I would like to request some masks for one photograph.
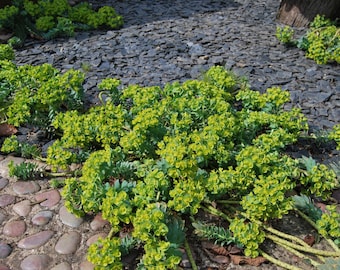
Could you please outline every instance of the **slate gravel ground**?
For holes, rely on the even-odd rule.
[[[335,64],[319,65],[304,57],[304,52],[296,48],[287,48],[279,43],[275,36],[277,23],[275,19],[279,4],[279,0],[210,0],[206,1],[194,0],[163,0],[159,1],[149,0],[114,0],[96,1],[92,0],[93,6],[111,5],[124,17],[125,25],[120,30],[79,33],[72,39],[59,39],[41,43],[34,42],[16,53],[17,64],[41,64],[47,62],[62,70],[73,68],[78,69],[86,67],[87,73],[85,86],[90,102],[96,103],[96,85],[102,79],[108,77],[120,78],[123,86],[138,84],[143,86],[158,85],[162,86],[169,82],[199,78],[212,65],[222,65],[239,75],[248,77],[251,87],[262,92],[269,87],[278,85],[290,91],[293,105],[301,108],[308,117],[312,129],[329,129],[340,120],[340,66]],[[299,34],[305,29],[298,29]]]
[[[16,52],[16,64],[42,64],[47,62],[62,70],[73,68],[86,70],[85,90],[88,102],[95,105],[98,101],[96,85],[103,79],[109,77],[119,78],[124,86],[135,84],[145,86],[158,85],[162,86],[169,82],[199,78],[205,70],[214,65],[222,65],[239,75],[247,77],[252,88],[263,92],[269,87],[278,85],[291,92],[292,101],[287,107],[296,106],[301,108],[308,118],[312,130],[329,129],[340,120],[340,66],[335,64],[318,65],[304,57],[304,53],[298,49],[285,47],[276,40],[275,31],[277,24],[275,18],[279,4],[279,0],[185,0],[143,0],[110,0],[92,1],[93,6],[111,5],[124,17],[125,25],[121,30],[99,31],[77,33],[74,38],[53,40],[48,42],[28,41],[26,46]],[[8,176],[8,162],[13,159],[20,163],[21,158],[0,156],[0,223],[1,227],[0,252],[0,270],[25,270],[46,269],[59,270],[90,270],[94,267],[85,260],[87,246],[100,236],[104,236],[109,232],[108,224],[99,216],[77,219],[66,211],[58,189],[52,189],[46,180],[30,182],[18,182]],[[225,266],[213,262],[196,242],[191,242],[200,269],[221,269],[234,270],[257,269],[276,270],[282,269],[268,263],[259,267],[229,265]],[[306,233],[306,225],[293,217],[285,217],[281,225],[282,229],[293,229],[296,234]],[[298,259],[269,244],[265,247],[276,255],[294,264]],[[338,157],[338,153],[332,152],[333,156]],[[300,34],[305,29],[297,29]]]

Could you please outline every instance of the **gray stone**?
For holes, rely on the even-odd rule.
[[[205,54],[204,53],[204,48],[199,44],[193,44],[192,42],[188,42],[187,44],[189,47],[189,54],[193,56],[197,56]]]
[[[67,210],[65,206],[62,206],[59,211],[59,216],[62,223],[68,226],[73,227],[78,227],[82,224],[83,220],[83,218],[79,218],[74,215]]]
[[[69,263],[65,262],[61,263],[57,265],[50,269],[53,270],[72,270],[72,268]]]
[[[92,270],[94,269],[94,265],[90,262],[86,260],[85,260],[82,262],[81,263],[79,267],[80,267],[80,270]]]
[[[20,195],[31,194],[36,192],[40,190],[40,188],[39,184],[35,181],[18,181],[13,184],[13,190],[16,194]]]
[[[60,195],[59,191],[55,189],[40,193],[35,195],[35,199],[37,202],[41,202],[40,205],[46,207],[51,208],[57,204],[58,204],[61,198]]]
[[[56,244],[55,249],[57,253],[62,254],[70,254],[75,253],[78,247],[81,240],[81,236],[78,232],[74,231],[62,235]]]
[[[22,220],[16,220],[14,221],[10,221],[7,223],[5,225],[3,229],[3,234],[8,236],[11,237],[18,237],[22,235],[26,230],[26,223]]]
[[[19,241],[18,246],[19,248],[28,249],[32,249],[37,248],[45,244],[54,234],[54,232],[52,231],[42,231],[35,234],[22,239]]]
[[[92,236],[86,241],[86,245],[89,246],[94,243],[98,241],[99,238],[103,239],[106,238],[107,234],[108,233],[99,233],[97,234],[96,234]]]
[[[0,264],[0,270],[9,270],[11,269],[7,266],[1,263]]]
[[[44,254],[40,254],[42,255],[30,255],[25,258],[20,264],[21,270],[46,270],[49,265],[51,260],[49,256]]]
[[[20,216],[24,216],[23,217],[27,216],[30,212],[32,207],[31,206],[31,202],[28,200],[24,200],[20,202],[19,202],[14,205],[13,206],[13,211]]]
[[[0,177],[0,190],[6,187],[8,183],[8,179],[6,178]]]
[[[9,256],[12,250],[11,246],[6,243],[2,242],[0,242],[0,259],[3,259]]]
[[[15,157],[11,156],[9,156],[4,159],[0,161],[0,176],[2,176],[4,178],[9,178],[9,170],[8,165],[12,160],[14,165],[17,165],[23,162],[25,160],[22,158]]]
[[[109,222],[106,220],[102,218],[102,214],[100,213],[98,213],[94,218],[90,224],[91,229],[95,231],[102,229],[104,226],[109,225]]]
[[[51,211],[40,211],[32,217],[32,222],[34,225],[38,225],[40,226],[45,225],[51,220],[53,216],[53,212]]]
[[[6,219],[6,215],[0,212],[0,226]]]
[[[12,195],[8,194],[2,194],[4,195],[0,195],[0,207],[4,207],[14,203],[16,197]]]

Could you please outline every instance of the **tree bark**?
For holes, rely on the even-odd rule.
[[[328,18],[335,19],[340,17],[340,0],[281,0],[280,6],[279,10],[277,14],[277,18],[279,22],[287,25],[298,27],[306,27],[314,18],[317,14],[324,15]]]

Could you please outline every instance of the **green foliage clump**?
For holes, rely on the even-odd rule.
[[[10,60],[8,61],[14,60],[15,56],[13,48],[9,45],[5,44],[0,44],[0,61],[5,60]]]
[[[337,150],[340,150],[340,124],[338,124],[334,126],[332,130],[329,134],[329,138],[333,140],[337,143]]]
[[[0,150],[5,153],[14,153],[21,156],[25,158],[36,158],[40,156],[40,150],[36,145],[32,145],[28,143],[24,142],[19,142],[16,137],[17,136],[13,135],[4,140]]]
[[[289,44],[293,44],[293,41],[294,31],[291,27],[287,26],[283,27],[277,27],[276,30],[276,36],[278,40],[282,43],[289,45]]]
[[[330,237],[340,239],[340,214],[337,212],[336,205],[328,205],[326,208],[326,212],[322,214],[321,218],[316,221],[316,224],[319,230],[320,234],[326,237]]]
[[[28,65],[18,66],[9,61],[3,60],[0,64],[0,113],[2,121],[17,126],[28,124],[32,124],[44,128],[48,128],[56,116],[58,112],[75,109],[82,109],[83,101],[83,88],[84,74],[78,71],[72,70],[62,73],[48,64],[37,66]]]
[[[339,28],[336,23],[318,14],[314,19],[305,35],[298,40],[293,40],[294,30],[288,26],[282,28],[277,26],[276,34],[277,38],[283,43],[289,45],[295,45],[299,48],[303,49],[306,53],[306,57],[314,60],[318,64],[325,64],[332,61],[340,63],[340,32]]]
[[[298,160],[284,154],[285,147],[297,141],[301,133],[307,129],[306,119],[298,109],[283,111],[283,105],[289,101],[289,93],[277,87],[270,88],[263,94],[249,89],[246,83],[221,67],[213,67],[199,80],[169,84],[164,87],[142,87],[134,85],[118,91],[119,82],[114,79],[105,79],[99,87],[109,95],[106,102],[83,113],[72,111],[57,114],[51,125],[64,135],[49,148],[47,160],[56,169],[61,166],[65,169],[71,162],[84,161],[81,177],[67,179],[62,193],[68,210],[79,216],[100,211],[112,225],[111,236],[91,246],[87,258],[96,265],[96,269],[113,269],[121,267],[121,242],[117,235],[124,226],[133,226],[132,235],[144,252],[138,265],[140,269],[174,269],[182,257],[178,249],[183,242],[183,237],[177,239],[172,235],[184,235],[184,227],[177,226],[174,217],[182,219],[182,215],[195,215],[204,204],[223,198],[231,199],[239,202],[238,214],[230,221],[230,230],[234,238],[245,247],[246,256],[255,256],[259,255],[259,247],[265,237],[261,224],[280,218],[293,208],[292,198],[286,195],[297,186],[303,193],[326,197],[337,184],[335,175],[318,164],[306,167]]]
[[[90,4],[83,2],[75,6],[71,7],[67,0],[40,0],[36,1],[28,0],[13,1],[12,6],[7,6],[0,10],[0,28],[12,30],[19,39],[22,44],[28,35],[38,36],[42,38],[49,39],[61,36],[73,36],[76,30],[87,30],[102,27],[108,27],[114,29],[121,27],[123,23],[122,17],[116,13],[113,7],[107,6],[102,7],[97,11],[93,10]]]
[[[29,180],[36,179],[36,178],[39,174],[38,166],[36,164],[28,162],[24,162],[17,165],[15,165],[13,161],[11,161],[8,166],[9,168],[9,174],[12,178],[14,176],[22,180]]]
[[[215,244],[218,244],[222,246],[226,246],[231,244],[235,244],[240,247],[244,247],[243,246],[242,244],[238,242],[237,238],[234,237],[230,230],[228,230],[221,226],[212,225],[208,225],[200,222],[195,222],[197,223],[192,223],[192,224],[195,229],[194,233],[200,237],[210,240],[215,240]]]

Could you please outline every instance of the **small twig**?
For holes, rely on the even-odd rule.
[[[31,206],[42,203],[43,202],[48,200],[48,198],[46,198],[40,201],[34,202],[32,202],[30,204]]]

